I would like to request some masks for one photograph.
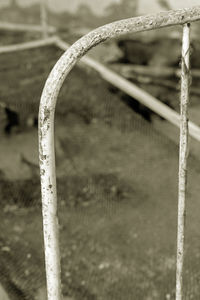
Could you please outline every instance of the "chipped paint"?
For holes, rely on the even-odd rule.
[[[180,108],[181,112],[180,131],[179,156],[179,174],[178,197],[178,215],[177,238],[177,254],[176,277],[176,300],[183,300],[183,279],[184,257],[185,235],[186,207],[186,195],[187,173],[187,168],[188,146],[188,109],[189,99],[190,75],[190,24],[185,24],[183,27],[182,55],[182,60],[181,83],[181,99]]]
[[[58,95],[64,80],[78,60],[93,47],[106,40],[117,37],[124,34],[140,32],[170,26],[192,22],[200,20],[200,6],[192,8],[173,11],[163,12],[156,14],[122,20],[100,27],[86,35],[72,45],[61,57],[55,65],[46,82],[41,98],[39,114],[39,147],[40,169],[46,171],[41,173],[41,179],[42,206],[43,216],[43,225],[45,249],[45,257],[48,295],[48,300],[61,300],[60,263],[58,228],[57,207],[56,184],[55,158],[54,139],[54,114]],[[49,177],[52,187],[49,190]]]
[[[49,121],[50,115],[50,111],[46,105],[44,108],[44,117],[43,122],[45,123]]]

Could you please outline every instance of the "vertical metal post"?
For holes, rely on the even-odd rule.
[[[40,0],[40,15],[42,30],[42,34],[43,38],[47,38],[48,36],[48,25],[47,8],[47,0]]]
[[[177,255],[176,278],[176,300],[183,300],[183,275],[184,253],[185,227],[186,212],[186,208],[185,204],[186,196],[187,172],[188,141],[188,109],[189,97],[190,75],[190,24],[183,24],[182,52],[182,60],[181,83],[181,97],[180,112],[181,116],[180,123],[180,132],[179,155],[179,174],[178,197],[178,218],[177,241]]]
[[[60,264],[59,241],[59,229],[57,211],[57,198],[56,183],[55,160],[54,133],[54,113],[51,108],[45,107],[40,107],[39,116],[40,114],[39,135],[40,173],[41,179],[42,208],[43,220],[44,247],[45,253],[46,280],[47,282],[47,300],[62,300],[61,291],[61,269]]]

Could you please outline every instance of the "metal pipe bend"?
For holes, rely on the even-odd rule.
[[[124,34],[140,32],[170,26],[192,22],[200,20],[200,6],[192,8],[166,12],[127,19],[111,23],[96,29],[84,36],[72,45],[60,58],[55,65],[48,78],[45,84],[41,98],[39,113],[39,152],[40,168],[43,218],[43,225],[45,249],[45,254],[47,281],[48,300],[61,299],[60,278],[60,261],[58,239],[57,199],[56,192],[55,154],[54,145],[54,115],[58,95],[62,85],[67,75],[79,59],[91,48],[106,40],[117,37]]]
[[[185,23],[189,23],[200,20],[200,6],[194,6],[196,7],[177,10],[173,10],[165,12],[126,19],[107,24],[96,29],[87,34],[74,43],[60,58],[55,65],[46,82],[42,95],[40,105],[40,120],[42,120],[42,115],[44,107],[48,107],[52,111],[56,104],[56,99],[64,80],[77,61],[92,48],[101,43],[112,38],[115,38],[125,34],[132,33],[141,32],[156,29],[177,25],[181,25]]]

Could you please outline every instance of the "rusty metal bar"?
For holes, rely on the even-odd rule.
[[[177,255],[176,278],[176,300],[183,300],[183,276],[184,254],[185,228],[186,210],[186,194],[187,172],[187,168],[188,144],[188,109],[189,97],[190,75],[190,24],[185,24],[183,27],[182,50],[182,61],[181,84],[181,102],[180,107],[181,113],[180,132],[179,155],[179,174],[178,197],[178,216],[177,239]]]
[[[54,120],[55,108],[59,91],[67,75],[76,63],[88,50],[104,41],[124,34],[138,32],[180,24],[196,21],[200,19],[200,5],[193,8],[167,12],[122,20],[103,26],[91,32],[83,37],[75,43],[63,54],[54,67],[49,76],[46,82],[41,98],[39,113],[39,150],[40,168],[43,218],[43,224],[45,251],[48,300],[61,300],[60,275],[60,263],[58,235],[57,203],[56,188],[55,158],[54,141]]]

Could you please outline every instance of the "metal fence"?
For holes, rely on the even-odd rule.
[[[190,74],[190,64],[189,60],[190,54],[190,23],[200,20],[200,6],[192,8],[174,11],[164,12],[158,14],[139,17],[122,20],[103,26],[91,32],[83,37],[75,43],[63,54],[54,67],[47,80],[42,94],[39,113],[39,148],[40,168],[42,197],[43,225],[45,250],[46,272],[47,282],[48,300],[58,300],[62,299],[61,292],[60,265],[60,259],[58,237],[57,200],[56,189],[56,178],[55,161],[54,138],[54,116],[57,98],[62,85],[67,75],[81,57],[85,55],[91,48],[109,39],[117,37],[124,34],[139,32],[177,25],[183,25],[182,52],[181,91],[180,120],[179,167],[178,204],[178,218],[177,241],[177,257],[176,280],[176,300],[183,300],[183,276],[184,254],[185,224],[185,203],[187,172],[188,140],[188,108],[189,96]],[[46,29],[44,29],[44,35],[46,38]]]
[[[95,69],[108,81],[135,98],[162,116],[175,125],[180,126],[179,159],[179,163],[178,208],[177,249],[176,284],[176,300],[183,300],[183,277],[184,255],[185,225],[185,219],[186,211],[185,207],[186,195],[187,169],[188,143],[188,133],[200,142],[200,128],[188,120],[188,110],[190,79],[190,23],[200,20],[200,6],[193,8],[159,13],[159,14],[121,20],[101,27],[91,32],[80,39],[67,50],[58,61],[49,76],[45,85],[41,99],[39,115],[39,144],[40,166],[42,197],[43,222],[45,253],[48,300],[61,300],[60,259],[58,237],[57,202],[56,187],[55,153],[54,146],[54,116],[56,103],[59,92],[66,77],[78,60],[83,57],[83,62]],[[175,112],[146,93],[97,62],[84,55],[93,47],[104,41],[114,38],[124,34],[139,32],[172,26],[181,24],[183,28],[182,47],[181,90],[180,116]],[[42,31],[43,40],[35,41],[22,44],[0,47],[0,53],[24,50],[42,46],[54,44],[63,50],[65,50],[70,46],[55,36],[48,38],[48,32],[55,33],[54,29],[47,25],[47,12],[45,6],[45,0],[41,0],[41,26],[29,26],[29,28],[25,25],[0,24],[1,28],[19,30]]]

